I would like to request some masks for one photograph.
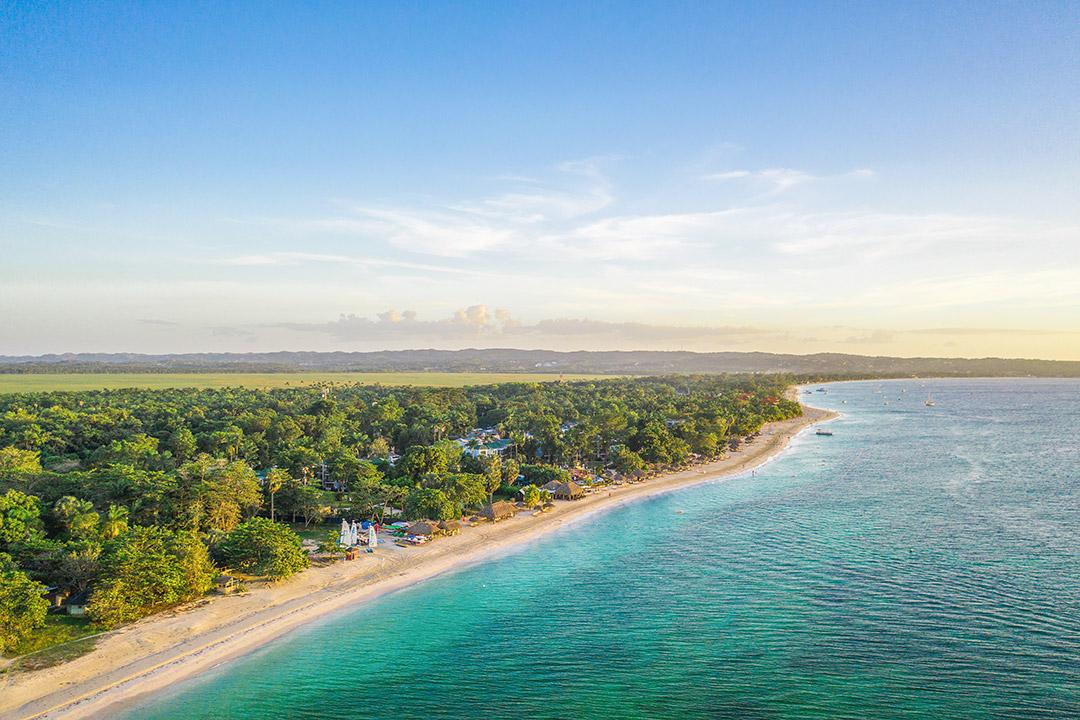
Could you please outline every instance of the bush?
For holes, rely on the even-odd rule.
[[[450,500],[442,490],[431,488],[419,488],[410,491],[405,501],[404,511],[407,518],[413,520],[421,519],[448,520],[460,517],[463,510],[460,505]]]
[[[161,527],[134,527],[131,531],[109,545],[102,562],[102,573],[87,605],[87,612],[96,623],[109,628],[131,621],[173,605],[192,600],[206,593],[212,586],[218,570],[211,561],[206,548],[193,534],[172,531]]]
[[[525,476],[525,483],[537,485],[539,487],[553,481],[565,482],[570,480],[571,476],[569,472],[562,468],[550,465],[542,464],[525,464],[520,467],[521,474]]]
[[[307,567],[309,563],[308,555],[303,551],[300,537],[287,526],[259,516],[243,522],[225,536],[214,552],[220,562],[235,570],[277,579],[288,577]]]
[[[42,596],[45,591],[45,586],[29,578],[25,573],[18,570],[8,555],[0,554],[0,652],[8,651],[28,637],[37,629],[44,625],[49,604]]]

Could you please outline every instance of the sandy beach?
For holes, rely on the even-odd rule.
[[[577,501],[558,502],[553,510],[536,516],[526,511],[502,522],[465,528],[460,535],[413,548],[400,548],[384,542],[373,554],[363,554],[359,560],[313,568],[283,583],[254,589],[242,595],[212,597],[126,626],[101,637],[93,651],[68,663],[35,672],[14,673],[0,680],[0,716],[7,718],[68,718],[107,717],[153,692],[169,687],[246,653],[302,625],[333,612],[523,546],[552,531],[627,502],[698,483],[728,477],[759,466],[780,452],[794,435],[813,424],[836,416],[830,411],[804,406],[803,417],[766,426],[756,440],[723,460],[634,484],[599,491]]]

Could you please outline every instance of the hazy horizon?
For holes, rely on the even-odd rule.
[[[870,355],[862,353],[831,353],[827,351],[796,353],[774,353],[756,350],[725,350],[711,351],[668,349],[654,350],[630,347],[607,350],[556,350],[544,347],[504,346],[466,346],[458,348],[414,347],[391,347],[373,350],[312,350],[301,348],[280,348],[260,351],[242,350],[161,352],[97,351],[71,351],[30,354],[0,354],[0,358],[30,358],[94,356],[124,356],[175,357],[225,354],[241,356],[248,355],[296,354],[373,353],[478,352],[513,352],[530,353],[539,352],[572,353],[584,352],[591,353],[688,353],[705,355],[713,353],[734,353],[803,356],[830,354],[869,358],[878,357],[904,360],[935,359],[973,361],[990,360],[1056,362],[1080,362],[1076,361],[1034,357],[935,355]],[[360,372],[375,372],[367,370]]]
[[[0,354],[312,351],[521,346],[560,350],[749,351],[931,357],[1080,359],[1080,62],[1080,4],[1048,2],[1034,4],[552,3],[513,5],[144,6],[125,4],[9,4],[0,9]]]

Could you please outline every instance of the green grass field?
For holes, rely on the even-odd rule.
[[[97,390],[104,389],[135,388],[161,389],[168,388],[197,388],[246,387],[263,389],[297,387],[319,383],[350,383],[450,387],[511,382],[548,382],[560,380],[559,374],[470,373],[428,372],[400,373],[393,372],[381,373],[307,373],[288,373],[107,374],[0,374],[0,393]],[[598,379],[611,376],[588,375],[565,375],[564,380]]]

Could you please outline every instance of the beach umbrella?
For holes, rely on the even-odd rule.
[[[343,518],[339,538],[339,543],[343,546],[347,546],[351,545],[351,535],[348,522]]]
[[[371,547],[375,547],[378,543],[377,534],[374,525],[369,524],[368,529],[368,545]]]

